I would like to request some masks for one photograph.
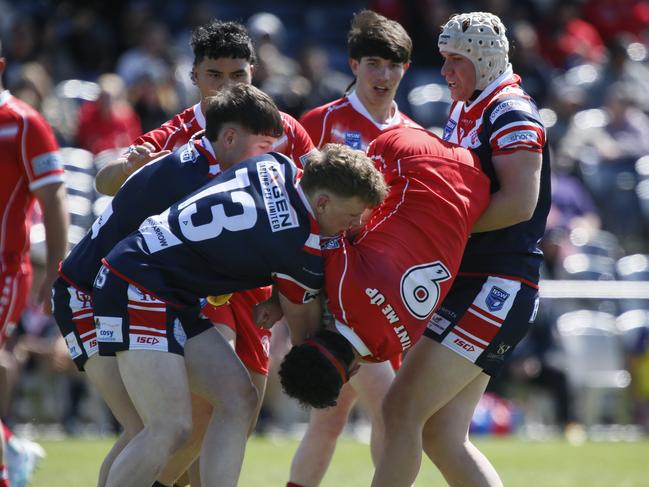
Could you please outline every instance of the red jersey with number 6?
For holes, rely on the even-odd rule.
[[[479,159],[468,150],[446,142],[424,129],[396,128],[381,135],[369,145],[368,154],[382,171],[391,189],[385,202],[375,210],[361,233],[352,241],[342,238],[327,242],[323,247],[325,262],[325,286],[331,311],[336,321],[336,326],[366,360],[385,361],[411,347],[421,336],[432,313],[447,293],[456,274],[472,227],[489,203],[489,180],[481,169]]]

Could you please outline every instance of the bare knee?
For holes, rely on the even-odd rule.
[[[248,381],[219,394],[219,399],[214,405],[215,413],[230,418],[239,417],[243,419],[250,419],[256,411],[259,398],[259,394],[256,388],[252,383]]]
[[[309,426],[310,432],[317,435],[320,438],[328,438],[334,440],[338,438],[344,429],[347,423],[349,412],[349,408],[341,406],[330,408],[312,413]]]
[[[150,436],[152,444],[169,454],[178,449],[187,442],[191,435],[192,429],[192,418],[176,417],[174,418],[160,418],[152,421],[144,427],[146,433]]]

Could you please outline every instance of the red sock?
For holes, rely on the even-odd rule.
[[[5,465],[0,464],[0,487],[9,487],[9,482],[8,473],[7,469]]]
[[[5,424],[4,422],[0,423],[2,424],[3,431],[4,433],[5,441],[9,441],[13,434]],[[0,487],[2,487],[1,484]]]
[[[305,487],[301,485],[296,483],[290,482],[289,481],[286,485],[286,487]],[[2,487],[1,485],[0,487]]]

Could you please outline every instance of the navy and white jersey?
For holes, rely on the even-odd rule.
[[[138,230],[119,243],[103,261],[111,272],[167,303],[185,306],[193,306],[201,297],[260,287],[275,282],[286,297],[295,303],[305,303],[315,298],[323,284],[323,264],[319,244],[319,230],[308,202],[298,183],[299,171],[291,160],[278,153],[269,153],[243,161],[214,178],[204,186],[158,215],[147,218]]]
[[[459,273],[484,274],[496,274],[513,277],[537,283],[539,278],[539,270],[543,257],[538,245],[545,232],[545,226],[550,207],[550,158],[545,129],[535,103],[520,87],[520,78],[509,68],[495,80],[472,103],[456,102],[451,106],[451,113],[444,130],[444,139],[471,149],[478,155],[486,174],[490,177],[492,193],[499,189],[499,184],[492,160],[493,156],[512,153],[519,150],[538,152],[542,154],[542,164],[539,196],[536,208],[530,220],[500,230],[471,234]]]
[[[198,137],[171,154],[159,159],[152,161],[131,175],[102,213],[93,224],[90,230],[74,248],[63,262],[60,271],[61,277],[77,288],[87,293],[92,292],[93,281],[101,265],[101,259],[122,239],[137,229],[146,217],[159,213],[181,198],[191,193],[203,185],[213,176],[220,172],[220,168],[213,155],[211,145],[206,139]]]

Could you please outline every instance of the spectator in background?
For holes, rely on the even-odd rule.
[[[304,100],[308,93],[310,87],[307,79],[300,75],[298,63],[281,52],[286,36],[286,30],[281,20],[275,15],[264,11],[251,16],[246,25],[256,47],[258,59],[253,78],[253,84],[272,96],[280,109],[294,116],[299,116],[304,109]]]
[[[517,21],[513,26],[511,30],[512,48],[510,52],[510,60],[515,72],[521,76],[523,89],[537,102],[539,107],[545,106],[550,88],[552,69],[541,55],[539,45],[537,32],[531,24],[525,21]]]
[[[108,73],[101,76],[98,80],[100,91],[97,100],[85,102],[80,108],[77,137],[77,142],[80,147],[96,154],[105,150],[110,149],[127,147],[133,139],[141,135],[142,131],[139,118],[127,101],[124,83],[118,75]]]
[[[626,36],[619,36],[608,41],[608,58],[598,71],[598,76],[592,85],[588,87],[588,101],[590,107],[600,107],[605,103],[607,93],[611,85],[616,84],[624,87],[630,102],[637,107],[649,113],[649,67],[642,62],[646,57],[646,49],[644,56],[632,60],[629,53],[634,47]],[[641,44],[635,44],[635,50],[642,49]]]
[[[0,81],[0,154],[2,158],[3,176],[0,182],[0,208],[3,224],[0,231],[0,315],[0,345],[13,331],[27,300],[32,283],[32,271],[29,256],[29,243],[32,213],[35,202],[38,201],[42,210],[46,237],[47,253],[44,278],[37,284],[36,304],[44,304],[49,311],[49,297],[52,284],[57,275],[58,266],[67,249],[67,237],[68,217],[65,201],[65,187],[63,181],[63,165],[58,152],[58,146],[50,127],[40,114],[5,90]],[[8,475],[3,443],[3,433],[0,431],[0,487],[8,487]],[[0,77],[7,66],[0,46]]]
[[[328,53],[325,49],[317,45],[309,45],[301,50],[298,58],[302,75],[309,81],[310,86],[303,101],[305,109],[310,109],[328,102],[333,99],[337,99],[343,96],[347,88],[354,79],[346,74],[335,70],[330,66]]]
[[[581,10],[586,21],[590,22],[594,26],[605,41],[609,41],[621,34],[626,33],[632,34],[635,39],[641,40],[646,31],[649,26],[649,5],[646,1],[640,0],[587,0],[583,2]]]
[[[162,79],[170,79],[172,70],[172,53],[168,51],[171,43],[167,29],[164,25],[156,21],[149,21],[140,32],[138,44],[134,47],[124,52],[117,61],[116,73],[122,78],[129,88],[142,76],[147,75]]]
[[[604,59],[605,51],[603,42],[597,30],[588,22],[580,18],[580,14],[576,0],[567,0],[557,3],[555,7],[549,11],[540,29],[541,37],[541,50],[544,58],[556,68],[565,69],[586,63],[600,64]]]

